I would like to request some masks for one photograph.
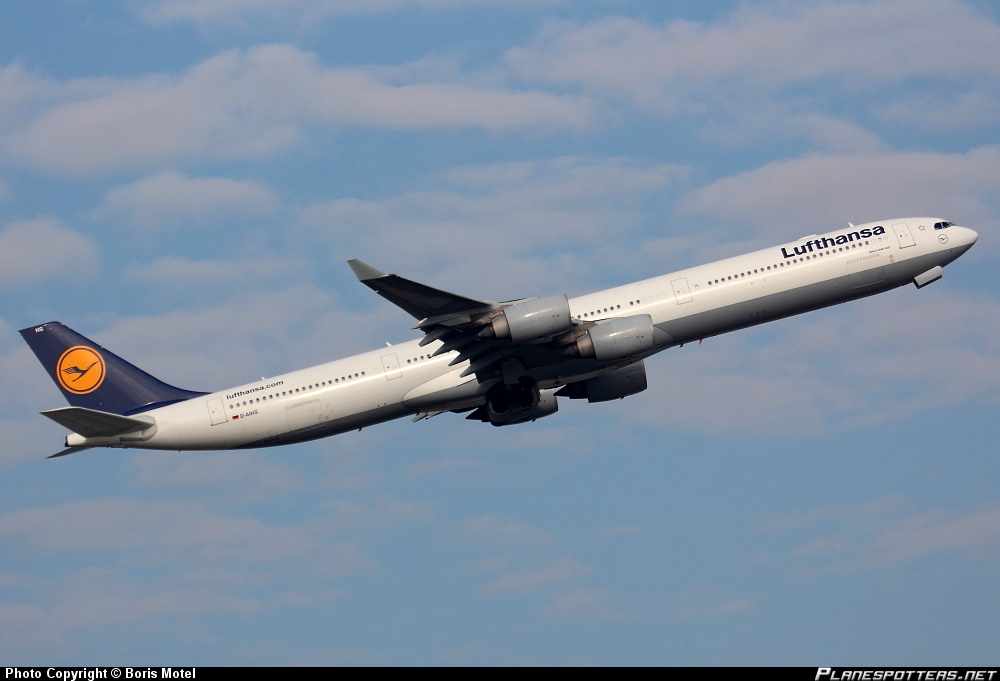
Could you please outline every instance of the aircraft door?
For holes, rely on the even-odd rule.
[[[677,304],[681,304],[692,301],[692,297],[690,291],[686,278],[679,278],[671,282],[674,294],[675,294]]]
[[[387,380],[391,380],[401,376],[398,359],[395,353],[392,353],[381,357]]]
[[[907,224],[904,222],[900,223],[892,224],[892,229],[896,235],[900,248],[904,248],[914,246],[915,242]]]
[[[212,426],[217,425],[227,422],[223,407],[223,402],[222,398],[215,398],[207,402],[208,409]]]

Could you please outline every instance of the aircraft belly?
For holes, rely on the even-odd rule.
[[[304,442],[323,438],[356,430],[399,418],[412,412],[400,403],[396,403],[330,420],[298,430],[239,444],[232,448],[259,448]]]

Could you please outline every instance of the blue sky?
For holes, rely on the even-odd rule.
[[[951,1],[696,3],[445,0],[134,0],[118,3],[12,0],[0,12],[0,556],[0,651],[8,664],[988,664],[1000,643],[1000,508],[995,417],[1000,396],[1000,291],[995,279],[1000,202],[1000,22],[994,3]],[[614,404],[563,403],[557,416],[500,430],[450,414],[414,424],[404,420],[314,443],[234,454],[90,451],[48,462],[65,432],[36,413],[63,402],[17,334],[17,329],[57,318],[171,384],[211,391],[412,338],[408,317],[357,283],[343,261],[352,258],[470,296],[496,300],[552,293],[580,294],[855,223],[914,215],[936,215],[978,230],[980,242],[929,289],[910,288],[673,350],[647,361],[650,390]]]

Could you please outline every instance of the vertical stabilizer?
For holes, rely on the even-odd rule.
[[[125,415],[136,413],[205,394],[176,388],[161,381],[141,370],[59,322],[50,322],[45,324],[21,330],[21,335],[72,406]]]

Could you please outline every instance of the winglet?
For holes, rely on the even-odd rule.
[[[357,259],[352,259],[347,261],[356,277],[362,282],[369,280],[386,276],[384,273],[376,269]]]

